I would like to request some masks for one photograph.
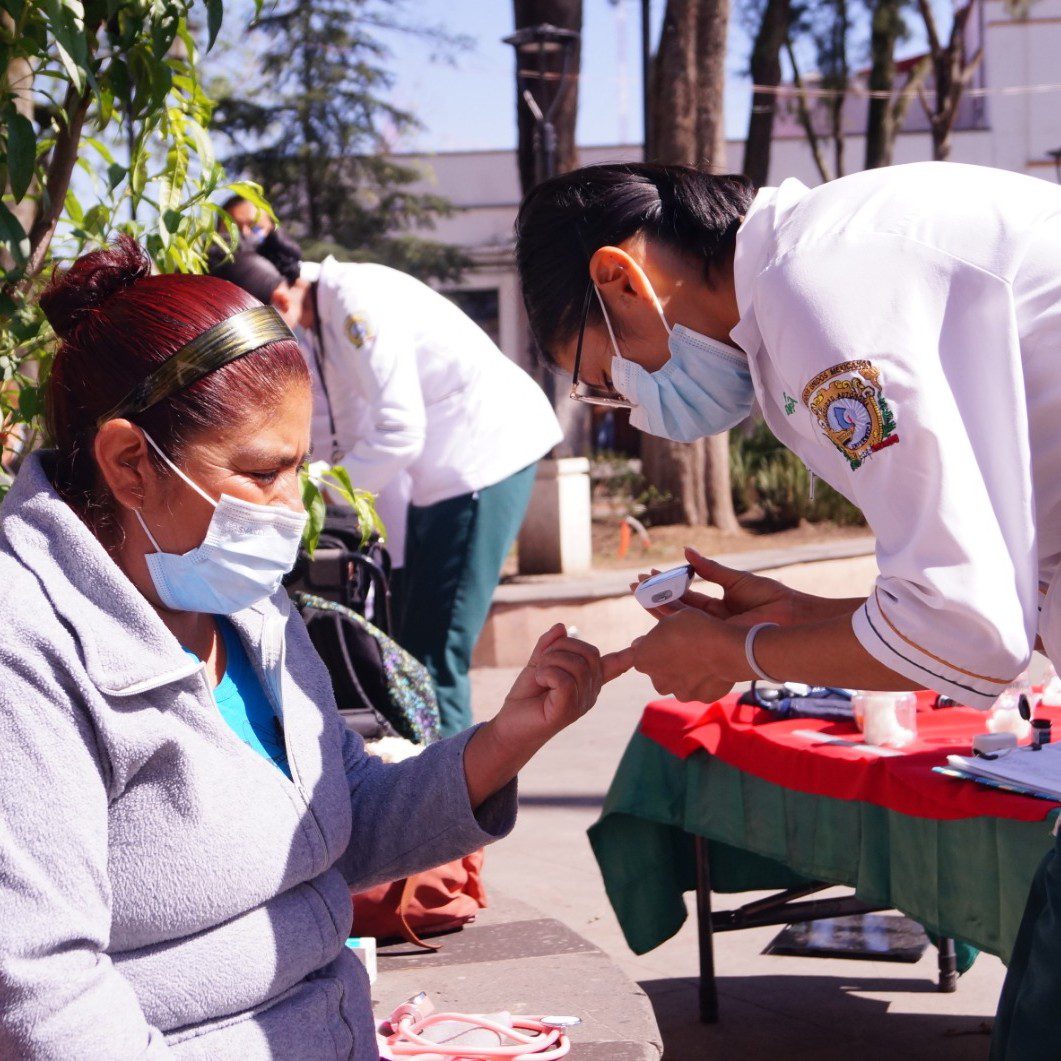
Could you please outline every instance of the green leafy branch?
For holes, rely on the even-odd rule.
[[[325,491],[333,493],[347,503],[355,514],[362,534],[362,544],[366,544],[374,534],[386,539],[386,529],[376,510],[375,497],[371,492],[355,488],[346,469],[340,465],[330,466],[324,461],[317,461],[303,468],[300,476],[302,499],[309,517],[303,537],[303,545],[312,556],[316,548],[325,523],[326,507]]]
[[[216,159],[208,131],[214,104],[199,81],[200,52],[188,25],[194,0],[0,0],[0,459],[0,495],[23,453],[38,443],[42,393],[55,343],[38,307],[37,296],[51,268],[125,232],[139,240],[162,272],[201,272],[228,219],[213,200],[225,189],[261,203],[261,189],[247,182],[230,183]],[[205,0],[209,48],[220,29],[225,7],[224,0]]]

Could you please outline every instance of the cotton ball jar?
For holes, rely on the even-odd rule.
[[[913,692],[893,692],[859,691],[853,696],[852,703],[854,717],[866,743],[876,746],[895,748],[905,747],[917,738],[917,697]]]
[[[1030,738],[1032,728],[1030,722],[1021,716],[1019,708],[1021,696],[1026,697],[1034,703],[1033,690],[1026,671],[1006,688],[991,707],[986,721],[988,732],[993,733],[1012,733],[1020,743]]]

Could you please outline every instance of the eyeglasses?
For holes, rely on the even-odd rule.
[[[571,386],[569,397],[576,401],[592,405],[614,408],[632,409],[635,405],[612,388],[596,386],[580,380],[579,373],[588,314],[595,292],[594,286],[591,280],[587,288],[581,315]]]

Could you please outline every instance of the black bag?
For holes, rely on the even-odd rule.
[[[389,637],[352,609],[320,597],[298,592],[293,595],[314,645],[330,673],[339,710],[347,726],[368,740],[397,735],[419,744],[427,744],[439,737],[439,715],[437,701],[430,677],[423,665]]]
[[[363,543],[360,532],[354,526],[337,526],[329,521],[321,533],[315,553],[312,557],[300,550],[294,569],[284,582],[290,593],[305,592],[340,604],[363,616],[385,633],[391,634],[393,630],[390,587],[391,563],[389,553],[377,536]]]

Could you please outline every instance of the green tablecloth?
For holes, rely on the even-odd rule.
[[[630,947],[641,955],[677,933],[687,915],[682,893],[695,889],[693,834],[708,838],[713,891],[720,892],[790,888],[812,879],[851,886],[865,902],[899,909],[933,933],[954,938],[1008,960],[1034,872],[1052,842],[1051,829],[1056,812],[1042,822],[1030,823],[986,817],[944,822],[908,816],[872,804],[798,793],[746,774],[700,751],[682,761],[639,733],[632,738],[611,785],[600,819],[588,831],[609,897]]]

